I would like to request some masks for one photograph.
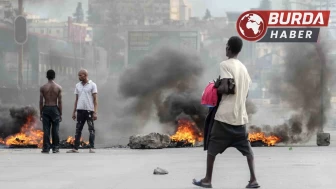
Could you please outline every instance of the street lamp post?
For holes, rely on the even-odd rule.
[[[22,94],[23,86],[23,44],[19,44],[18,55],[19,62],[17,63],[19,63],[18,68],[18,82],[19,88],[21,91]],[[18,5],[19,15],[23,15],[23,0],[18,0]]]

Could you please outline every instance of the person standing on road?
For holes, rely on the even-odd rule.
[[[89,143],[90,147],[89,152],[91,153],[95,153],[94,148],[95,133],[94,122],[97,118],[97,92],[98,94],[97,86],[94,82],[88,79],[88,71],[84,69],[79,71],[78,75],[80,82],[76,84],[75,89],[75,93],[76,97],[74,106],[74,110],[72,116],[73,120],[77,120],[76,128],[75,141],[74,148],[66,152],[69,153],[78,153],[78,149],[80,144],[81,135],[85,122],[87,122],[90,135],[89,138]]]
[[[248,166],[250,171],[250,180],[246,188],[260,188],[255,175],[254,162],[254,155],[249,141],[248,140],[248,134],[245,126],[248,122],[248,117],[246,109],[246,100],[251,79],[245,66],[237,58],[242,48],[243,44],[242,40],[237,36],[233,36],[228,40],[226,48],[226,55],[229,59],[220,63],[220,75],[222,79],[218,88],[218,92],[221,97],[214,119],[213,125],[208,138],[207,147],[207,166],[205,178],[198,181],[193,178],[193,184],[205,188],[212,188],[212,178],[213,168],[216,156],[223,153],[228,147],[234,147],[247,157]],[[235,89],[234,94],[228,92],[228,85],[226,81],[230,78],[233,78],[235,83]]]
[[[54,81],[55,77],[55,70],[47,70],[47,76],[48,82],[40,88],[40,98],[39,102],[40,114],[40,119],[43,124],[43,146],[42,153],[49,153],[51,147],[53,152],[54,153],[59,153],[59,124],[62,120],[62,90],[61,86]],[[50,131],[51,127],[52,139],[52,145],[50,139]]]

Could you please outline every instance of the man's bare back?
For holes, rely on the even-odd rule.
[[[44,85],[40,88],[40,110],[42,111],[43,106],[58,106],[59,109],[62,116],[62,90],[61,86],[54,82],[54,81],[50,81]]]
[[[42,97],[43,97],[44,101],[44,105],[47,106],[56,106],[58,101],[59,95],[60,97],[61,88],[57,83],[53,82],[48,82],[40,88],[40,92]]]

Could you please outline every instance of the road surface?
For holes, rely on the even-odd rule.
[[[204,176],[206,155],[202,148],[185,148],[181,149],[143,150],[119,149],[97,149],[97,154],[90,154],[87,149],[78,154],[66,154],[63,149],[60,154],[41,154],[39,149],[0,149],[0,188],[9,189],[103,189],[198,189],[191,184],[193,178],[200,178]],[[284,147],[254,147],[257,175],[261,187],[267,189],[296,189],[300,188],[309,189],[334,189],[336,182],[336,147],[335,134],[332,134],[332,144],[327,147],[317,147],[313,141],[305,146],[294,146],[291,151],[288,146]],[[250,176],[245,158],[235,149],[229,149],[223,154],[218,157],[215,166],[213,182],[213,188],[244,189]],[[153,171],[157,166],[169,171],[169,175],[153,175]]]

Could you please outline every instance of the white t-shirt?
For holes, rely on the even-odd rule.
[[[249,86],[251,82],[251,79],[245,66],[237,59],[232,58],[227,60],[220,63],[220,74],[221,78],[233,78],[235,81],[235,93],[237,94],[231,95],[223,95],[217,111],[215,116],[215,120],[226,123],[232,125],[245,125],[248,121],[248,117],[246,109],[246,99],[248,94]]]
[[[78,95],[77,110],[85,110],[94,111],[93,95],[94,93],[98,93],[97,88],[97,86],[93,81],[89,80],[84,86],[82,83],[82,82],[77,83],[75,88],[75,92],[74,93]]]

